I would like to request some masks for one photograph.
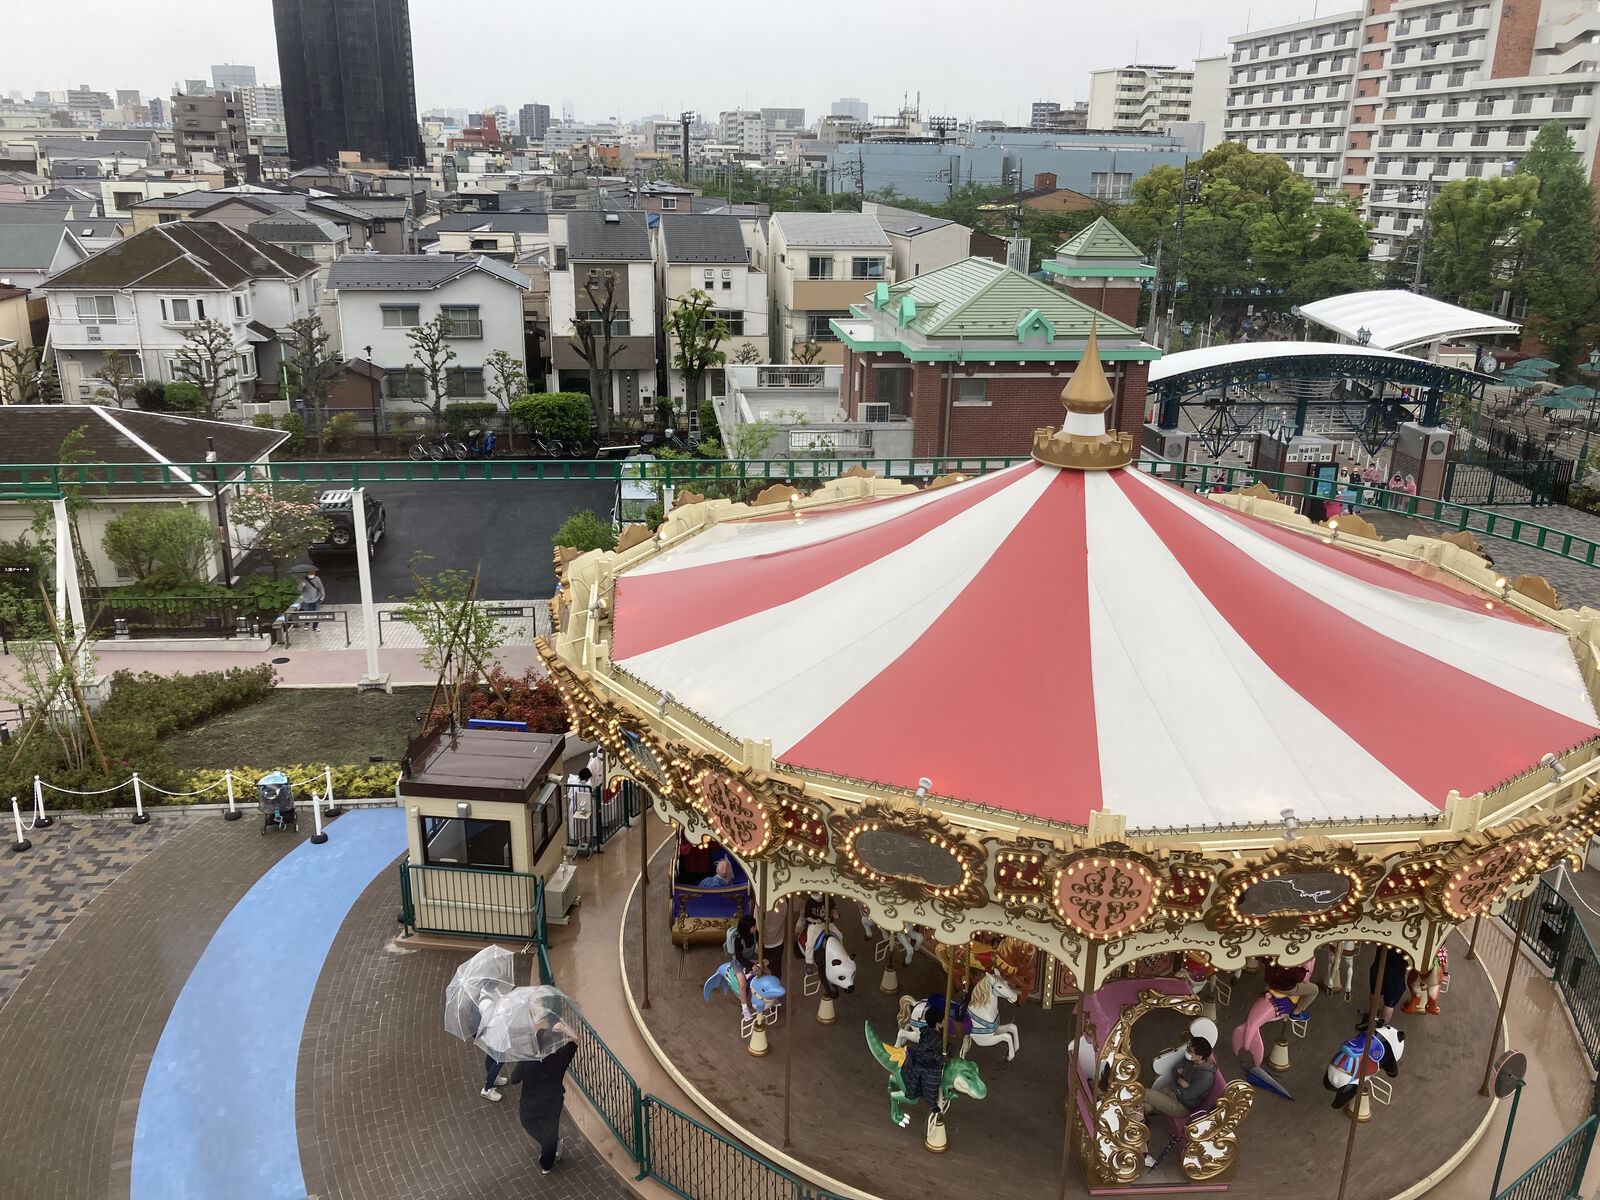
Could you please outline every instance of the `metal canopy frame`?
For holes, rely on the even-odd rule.
[[[1192,398],[1215,388],[1291,380],[1348,380],[1376,384],[1395,384],[1420,390],[1421,400],[1412,402],[1423,425],[1436,425],[1442,395],[1458,394],[1480,403],[1490,377],[1422,359],[1400,358],[1386,352],[1367,357],[1349,352],[1335,355],[1317,354],[1274,356],[1195,368],[1156,382],[1149,388],[1160,404],[1159,425],[1165,429],[1179,429],[1182,408],[1203,406]],[[1268,408],[1287,407],[1287,402],[1253,398],[1225,403],[1242,407]],[[1303,430],[1310,399],[1295,399],[1297,429]],[[1398,402],[1392,397],[1374,396],[1367,405],[1386,408]]]

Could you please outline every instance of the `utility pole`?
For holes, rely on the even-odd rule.
[[[1162,289],[1161,267],[1164,238],[1164,232],[1158,234],[1158,239],[1155,253],[1153,293],[1151,301],[1150,316],[1151,342],[1156,341],[1159,336],[1160,326],[1160,304]]]
[[[1417,251],[1417,256],[1412,289],[1415,294],[1422,295],[1424,261],[1430,222],[1430,214],[1434,180],[1430,178],[1427,182],[1423,198],[1424,204]]]
[[[864,205],[866,196],[864,162],[864,153],[858,143],[858,157],[856,179],[859,205]]]
[[[1190,160],[1185,156],[1181,180],[1175,231],[1175,249],[1174,278],[1166,315],[1166,325],[1162,333],[1162,348],[1164,352],[1169,348],[1171,331],[1173,326],[1179,277],[1181,273],[1183,232],[1185,208],[1189,185],[1187,170]]]
[[[679,114],[682,131],[683,184],[687,188],[690,183],[690,125],[696,118],[696,114],[692,111],[683,111]]]

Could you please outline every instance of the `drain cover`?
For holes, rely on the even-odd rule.
[[[274,664],[284,664],[289,662],[291,658],[285,657],[276,657],[270,661]]]

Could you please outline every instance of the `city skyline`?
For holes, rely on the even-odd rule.
[[[492,60],[470,50],[470,31],[493,27],[500,45],[526,40],[554,48],[580,45],[594,37],[583,10],[533,10],[506,0],[413,0],[411,10],[418,110],[547,103],[555,117],[569,101],[579,121],[628,120],[692,109],[714,121],[717,111],[742,107],[803,106],[811,122],[841,96],[862,96],[873,115],[890,114],[920,93],[923,113],[1027,124],[1033,101],[1087,99],[1089,70],[1138,62],[1178,64],[1227,51],[1227,37],[1312,16],[1313,0],[1220,0],[1203,8],[1178,0],[1140,0],[1130,8],[1089,13],[1057,36],[1018,37],[1017,63],[1002,65],[1000,47],[984,52],[980,69],[971,67],[970,10],[949,0],[932,0],[916,23],[901,22],[890,10],[867,10],[829,0],[808,10],[822,28],[848,29],[865,44],[890,48],[905,67],[840,54],[820,62],[777,63],[745,26],[697,26],[682,34],[654,29],[661,11],[625,0],[607,27],[619,30],[653,28],[650,37],[626,38],[606,51],[606,73],[596,75],[593,55],[551,55],[532,72],[520,53]],[[57,11],[32,7],[8,16],[12,45],[30,47],[26,62],[0,63],[0,93],[137,87],[145,95],[167,96],[174,82],[209,76],[211,63],[253,64],[263,85],[281,80],[269,0],[214,10],[163,0],[149,0],[143,11],[152,19],[129,28],[106,0],[86,0],[71,39],[64,39]],[[1000,0],[985,10],[997,39],[1040,24],[1036,10],[1016,0]],[[685,54],[717,63],[716,71],[662,69],[664,59],[681,62]],[[175,40],[164,17],[183,24],[184,37]]]

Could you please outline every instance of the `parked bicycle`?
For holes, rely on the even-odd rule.
[[[535,431],[530,434],[530,450],[533,457],[546,458],[561,458],[567,456],[568,449],[563,440],[557,437]]]
[[[431,460],[437,461],[441,456],[435,443],[418,434],[408,449],[408,459],[416,462]]]
[[[492,430],[486,431],[474,429],[470,431],[465,443],[466,451],[466,457],[476,459],[489,459],[495,456],[497,444],[497,434]]]

